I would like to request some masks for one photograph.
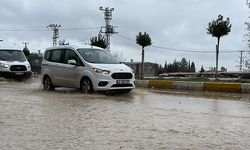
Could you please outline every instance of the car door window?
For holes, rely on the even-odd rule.
[[[74,51],[70,50],[65,50],[64,59],[63,58],[64,62],[64,63],[68,64],[68,60],[75,60],[78,66],[79,65],[83,65],[82,61],[80,59]]]
[[[51,53],[51,61],[54,62],[61,62],[61,58],[62,50],[53,50]]]
[[[52,51],[46,51],[44,58],[49,61],[50,61],[50,52]]]

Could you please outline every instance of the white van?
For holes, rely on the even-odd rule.
[[[42,83],[45,90],[50,90],[56,87],[65,87],[80,88],[83,93],[90,93],[96,91],[119,90],[125,92],[129,92],[135,87],[134,82],[134,74],[131,68],[117,61],[110,53],[103,49],[97,47],[93,47],[89,45],[82,45],[78,46],[74,45],[64,45],[48,48],[46,49],[44,57],[42,63]]]
[[[6,42],[2,40],[0,40],[0,76],[7,78],[21,77],[26,78],[30,78],[32,73],[30,65],[21,49],[17,44],[9,42]]]

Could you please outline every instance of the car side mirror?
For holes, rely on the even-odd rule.
[[[70,59],[69,61],[68,59],[68,64],[75,65],[77,65],[76,61],[74,59]]]

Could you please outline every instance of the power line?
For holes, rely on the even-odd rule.
[[[184,52],[195,53],[215,53],[215,51],[200,50],[195,50],[185,49],[181,49],[171,48],[167,47],[157,46],[152,45],[151,47],[162,49],[164,49],[174,51]],[[239,51],[229,51],[223,50],[225,51],[220,51],[220,53],[234,53]]]
[[[164,49],[172,51],[186,52],[195,53],[214,53],[213,51],[209,51],[203,50],[205,51],[200,50],[194,51],[196,50],[181,49],[171,48],[167,47],[157,46],[152,45],[151,47],[162,49]]]
[[[29,31],[50,31],[46,29],[0,29],[1,32],[13,32],[26,31],[24,32]]]
[[[93,30],[91,29],[95,30],[94,29],[98,30],[102,27],[90,27],[88,28],[84,27],[81,27],[77,28],[61,28],[61,30]]]
[[[28,31],[26,32],[33,31],[46,31],[46,32],[50,30],[42,28],[32,29],[28,29],[24,27],[20,28],[22,29],[0,29],[0,32],[24,32]],[[70,28],[62,28],[59,30],[95,30],[93,29],[98,30],[102,27],[74,27]]]
[[[184,49],[173,48],[160,46],[154,45],[149,46],[152,47],[161,49],[165,49],[171,51],[185,52],[192,53],[215,53],[215,51],[208,51],[208,49],[206,49],[200,48],[204,50],[196,50],[186,49],[188,48]],[[118,36],[136,44],[136,41],[127,37],[123,36],[119,34],[116,36]],[[220,51],[220,53],[237,53],[240,51],[232,50],[222,50],[224,51]],[[250,52],[250,51],[243,51],[246,52]]]
[[[167,47],[154,45],[149,46],[152,47],[160,49],[163,49],[171,51],[185,52],[192,53],[215,53],[215,51],[209,51],[208,49],[202,48],[204,50],[194,50],[189,48],[183,49]],[[20,27],[4,27],[7,28],[20,28],[18,29],[0,29],[0,32],[30,32],[34,31],[41,32],[47,32],[50,30],[39,27],[21,27],[21,30]],[[72,27],[68,28],[60,28],[60,30],[68,31],[81,30],[98,30],[102,28],[103,27]],[[125,36],[118,34],[116,34],[116,35],[133,43],[136,44],[136,41]],[[222,53],[237,53],[240,51],[232,50],[223,50],[219,52]],[[250,52],[245,50],[241,52]]]
[[[130,42],[136,43],[136,41],[132,39],[126,37],[119,34],[116,35],[122,38],[127,39],[128,41],[132,41]]]

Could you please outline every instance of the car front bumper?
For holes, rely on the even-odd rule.
[[[0,74],[1,77],[8,78],[20,77],[29,78],[31,77],[32,73],[31,71],[20,71],[12,72],[14,71],[8,72],[1,71]]]

